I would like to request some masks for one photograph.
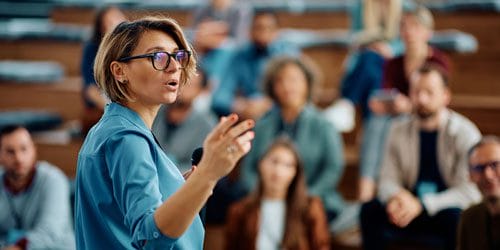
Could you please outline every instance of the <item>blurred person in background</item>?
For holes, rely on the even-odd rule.
[[[487,250],[500,249],[500,140],[498,137],[489,135],[484,137],[475,145],[469,150],[469,172],[471,180],[476,184],[482,194],[483,201],[467,209],[462,213],[457,238],[457,250],[489,249]]]
[[[251,35],[250,42],[244,45],[236,51],[234,56],[224,72],[224,77],[214,91],[212,98],[212,108],[217,115],[225,115],[234,112],[245,118],[257,119],[270,108],[271,104],[270,100],[263,96],[260,86],[265,68],[269,60],[276,56],[283,55],[299,56],[300,52],[298,48],[288,43],[278,40],[279,26],[278,18],[275,13],[269,12],[257,12],[254,16],[251,28]]]
[[[377,187],[375,183],[379,175],[381,159],[384,153],[381,151],[385,142],[389,128],[393,119],[399,116],[411,113],[412,107],[409,97],[410,80],[410,76],[423,65],[429,61],[439,65],[444,70],[446,75],[451,75],[451,66],[448,57],[442,52],[428,44],[433,32],[434,22],[431,12],[423,6],[417,5],[416,7],[404,11],[401,22],[400,33],[405,46],[405,53],[387,61],[383,70],[383,77],[382,88],[371,93],[369,104],[372,115],[366,119],[363,128],[361,147],[359,190],[359,200],[366,201],[370,200],[375,196]]]
[[[341,94],[343,99],[347,100],[354,105],[359,105],[364,119],[369,117],[370,113],[368,106],[369,97],[372,92],[380,87],[382,83],[383,69],[384,63],[395,56],[400,55],[403,51],[404,47],[399,38],[399,29],[403,8],[403,0],[357,0],[351,10],[351,29],[354,34],[354,42],[346,62],[346,66],[344,76],[341,83]]]
[[[59,249],[64,250],[75,249],[75,239],[72,222],[72,217],[70,201],[70,186],[67,178],[63,172],[58,168],[45,161],[37,161],[37,157],[35,145],[28,130],[22,126],[13,125],[2,128],[0,132],[0,246],[2,250],[41,249]]]
[[[413,110],[411,115],[394,120],[390,128],[383,154],[377,198],[362,205],[360,217],[364,249],[386,249],[390,243],[400,241],[431,242],[442,245],[446,249],[455,249],[457,227],[461,211],[480,200],[480,194],[468,177],[467,150],[481,138],[479,130],[469,119],[447,108],[451,99],[451,95],[446,72],[440,64],[429,62],[421,67],[412,77],[410,92],[411,105]]]
[[[237,48],[247,42],[253,15],[253,9],[247,1],[237,0],[209,0],[194,11],[193,18],[191,25],[193,32],[193,42],[200,59],[200,66],[206,73],[207,77],[212,83],[217,84],[225,77],[225,68]]]
[[[202,146],[204,139],[216,125],[216,119],[214,115],[195,108],[194,103],[196,99],[202,92],[206,86],[205,76],[199,69],[197,74],[181,91],[175,102],[170,105],[163,105],[160,109],[157,116],[154,120],[152,130],[163,150],[183,173],[191,169],[191,156],[194,149]]]
[[[225,249],[269,249],[298,249],[302,250],[309,249],[330,249],[329,241],[330,235],[328,229],[326,215],[321,200],[317,197],[308,195],[305,182],[304,167],[297,151],[291,140],[286,137],[278,137],[269,147],[258,161],[258,180],[257,189],[245,198],[232,205],[230,208],[226,225],[226,242]]]
[[[96,55],[102,39],[106,33],[110,32],[120,23],[127,20],[127,19],[120,9],[114,6],[107,6],[97,11],[96,16],[94,20],[93,31],[91,39],[85,43],[80,68],[83,80],[82,97],[84,102],[85,108],[82,120],[82,133],[85,135],[92,126],[99,120],[103,113],[105,106],[109,101],[103,93],[98,88],[95,81],[93,68]]]
[[[271,61],[264,75],[263,88],[266,94],[273,102],[273,107],[256,124],[254,146],[247,156],[243,160],[240,179],[247,191],[255,190],[258,178],[258,161],[272,142],[277,138],[284,135],[290,137],[297,147],[300,157],[304,163],[304,173],[307,186],[310,194],[321,198],[330,222],[339,215],[344,207],[344,201],[336,188],[343,173],[344,165],[343,145],[342,138],[333,125],[322,117],[321,113],[310,103],[311,93],[315,80],[310,64],[303,59],[292,57],[279,57]]]

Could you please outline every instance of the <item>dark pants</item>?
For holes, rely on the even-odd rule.
[[[384,59],[381,55],[371,50],[363,50],[359,52],[359,57],[355,64],[354,68],[343,77],[341,85],[341,96],[348,99],[356,105],[360,105],[362,112],[362,117],[367,118],[371,112],[368,107],[368,100],[373,91],[381,88],[382,82]]]
[[[376,199],[362,205],[360,216],[363,245],[363,249],[387,249],[390,245],[397,244],[414,244],[431,246],[436,247],[442,247],[445,249],[455,249],[456,233],[461,211],[459,208],[450,208],[442,210],[432,217],[424,212],[416,218],[405,228],[400,228],[390,223],[387,215],[385,205]]]

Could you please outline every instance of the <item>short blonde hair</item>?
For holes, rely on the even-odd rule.
[[[188,65],[182,69],[181,80],[181,86],[185,85],[196,73],[196,59],[192,47],[188,42],[180,27],[174,19],[162,17],[146,17],[135,21],[129,22],[123,22],[116,27],[113,31],[104,36],[97,53],[94,65],[94,76],[97,84],[113,102],[123,103],[128,102],[133,100],[126,85],[115,79],[111,71],[111,63],[125,57],[131,56],[131,54],[138,44],[142,36],[145,32],[153,30],[163,32],[170,36],[181,50],[193,51]]]
[[[411,16],[415,17],[418,22],[425,27],[430,30],[434,30],[434,19],[432,14],[430,10],[424,6],[418,3],[415,7],[405,10],[404,13],[405,16]]]

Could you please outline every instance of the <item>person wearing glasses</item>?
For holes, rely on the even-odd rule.
[[[469,208],[462,213],[457,238],[457,249],[461,250],[486,249],[491,250],[496,249],[500,249],[500,138],[490,135],[483,138],[469,150],[469,163],[470,165],[469,172],[471,180],[475,183],[481,192],[483,197],[482,202]]]
[[[386,249],[389,244],[402,241],[412,244],[423,244],[427,242],[442,249],[455,249],[456,241],[456,232],[461,211],[480,200],[480,193],[470,180],[468,175],[467,152],[471,146],[480,140],[481,133],[470,120],[446,107],[450,103],[451,95],[447,82],[448,76],[444,66],[428,60],[411,78],[409,94],[413,109],[412,115],[394,121],[389,131],[382,161],[378,193],[378,198],[362,205],[360,217],[364,249]]]
[[[203,142],[204,153],[197,167],[192,169],[185,181],[179,170],[168,158],[151,132],[152,123],[161,105],[174,103],[183,87],[195,74],[196,58],[180,27],[172,18],[146,17],[132,22],[123,22],[104,38],[97,53],[94,69],[97,84],[107,95],[111,101],[99,122],[91,128],[79,153],[77,167],[75,202],[75,229],[77,249],[203,249],[204,230],[198,213],[210,195],[217,181],[231,171],[239,159],[250,150],[254,121],[250,120],[238,122],[238,116],[233,114],[223,117]]]

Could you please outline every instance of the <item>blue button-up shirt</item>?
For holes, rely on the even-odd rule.
[[[175,165],[169,160],[155,140],[151,132],[136,112],[116,103],[111,103],[106,109],[105,113],[101,119],[90,131],[80,151],[78,158],[76,188],[75,223],[77,249],[202,249],[204,236],[204,231],[200,218],[196,217],[192,224],[180,238],[173,238],[163,235],[156,226],[153,216],[156,209],[183,185],[184,181],[183,177]]]

